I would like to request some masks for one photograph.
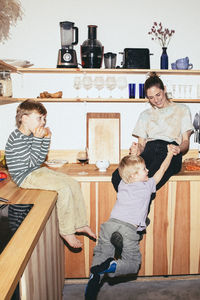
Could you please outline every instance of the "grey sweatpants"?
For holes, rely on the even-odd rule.
[[[119,231],[123,238],[123,245],[122,258],[117,260],[117,265],[115,273],[109,273],[109,276],[112,277],[123,275],[131,274],[135,274],[138,272],[141,262],[141,255],[139,246],[139,242],[141,237],[137,232],[135,226],[125,222],[112,218],[106,222],[101,225],[99,239],[97,244],[94,249],[94,253],[92,265],[93,266],[100,264],[110,257],[114,257],[115,248],[110,241],[111,236],[114,231]]]

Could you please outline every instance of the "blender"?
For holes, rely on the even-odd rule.
[[[65,21],[64,22],[60,22],[60,26],[61,44],[62,49],[59,49],[58,56],[57,68],[77,68],[78,66],[76,52],[73,48],[74,45],[78,44],[78,28],[74,26],[74,22]]]

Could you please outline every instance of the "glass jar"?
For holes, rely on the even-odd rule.
[[[2,96],[5,97],[12,97],[12,82],[10,74],[10,71],[1,71],[0,74],[0,82],[2,85]]]

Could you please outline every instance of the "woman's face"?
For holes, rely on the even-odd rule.
[[[163,108],[167,106],[168,106],[169,102],[166,97],[165,92],[166,94],[166,90],[165,89],[163,90],[156,86],[150,87],[152,88],[147,89],[147,97],[151,105],[158,108]]]

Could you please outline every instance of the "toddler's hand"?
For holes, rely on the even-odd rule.
[[[169,152],[171,153],[175,156],[180,153],[180,147],[172,144],[170,144],[166,147],[168,148],[168,152]]]

